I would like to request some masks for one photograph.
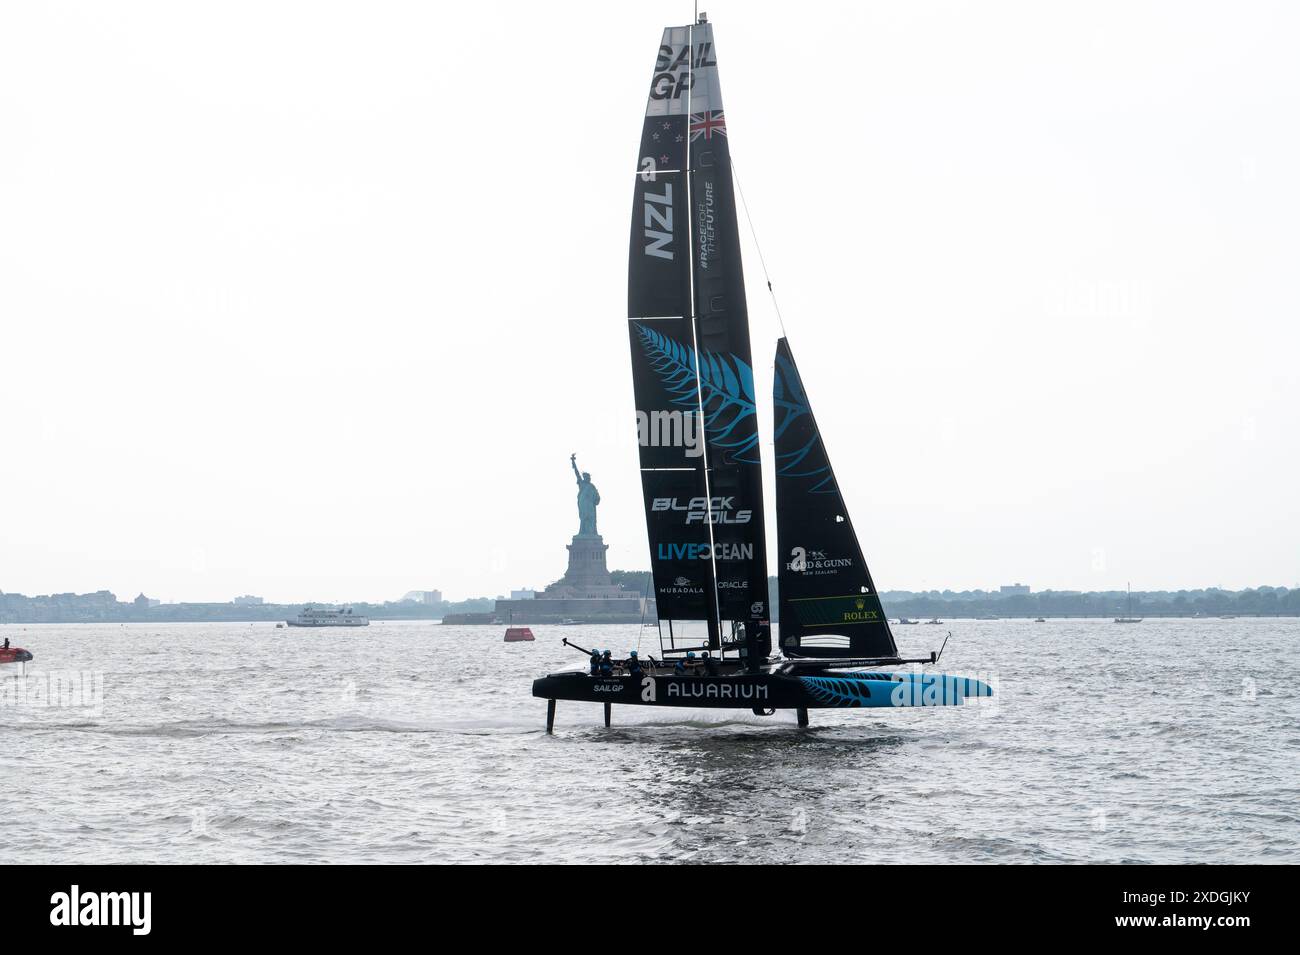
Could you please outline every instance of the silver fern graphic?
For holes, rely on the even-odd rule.
[[[707,441],[711,447],[726,450],[737,462],[758,463],[757,457],[746,457],[759,446],[752,367],[734,355],[702,352],[637,323],[636,328],[649,363],[660,378],[675,404],[693,408],[696,402],[697,382]]]

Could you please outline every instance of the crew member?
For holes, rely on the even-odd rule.
[[[636,677],[640,677],[643,672],[636,650],[631,650],[626,665],[629,675]]]
[[[602,652],[599,665],[599,672],[602,677],[607,677],[612,676],[613,666],[611,654],[610,650],[607,649]]]
[[[702,654],[703,664],[708,675],[711,676],[717,676],[719,672],[718,660],[710,655],[709,651],[705,650]]]
[[[593,649],[590,654],[590,675],[595,676],[599,675],[600,669],[600,654],[598,650]]]
[[[685,675],[687,671],[683,659],[678,658],[674,665],[674,675]]]

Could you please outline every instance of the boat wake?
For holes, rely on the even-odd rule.
[[[173,738],[191,738],[224,735],[274,735],[312,733],[355,733],[493,735],[508,733],[521,735],[538,731],[535,724],[503,720],[457,720],[429,723],[377,719],[352,715],[344,715],[327,719],[298,721],[244,722],[229,720],[185,720],[159,724],[109,725],[92,722],[65,723],[40,727],[44,729],[76,730],[113,736]]]

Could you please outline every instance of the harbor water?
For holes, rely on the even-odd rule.
[[[904,655],[923,655],[953,631],[940,670],[991,681],[997,696],[961,707],[891,710],[813,710],[809,729],[797,729],[793,713],[615,707],[612,728],[604,728],[600,705],[559,702],[555,735],[544,733],[545,702],[530,697],[531,680],[545,672],[584,666],[584,657],[560,643],[658,652],[653,627],[534,627],[536,643],[503,643],[503,628],[378,621],[357,631],[276,629],[272,624],[6,625],[0,633],[36,654],[31,664],[0,668],[0,863],[187,862],[1009,862],[1300,862],[1300,620],[1153,620],[1121,626],[1102,620],[975,621],[897,628]]]

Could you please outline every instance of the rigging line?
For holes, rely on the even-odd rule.
[[[787,337],[782,314],[772,284],[757,235],[755,226],[746,201],[742,185],[739,179],[734,160],[731,161],[732,176],[740,196],[747,220],[762,269],[764,274],[764,278],[776,313],[783,337]]]
[[[648,605],[649,590],[653,580],[653,569],[650,576],[647,580],[646,585],[643,589],[641,604],[641,617],[640,628],[638,632],[637,651],[639,653],[641,649],[642,641],[644,636],[646,612]]]

